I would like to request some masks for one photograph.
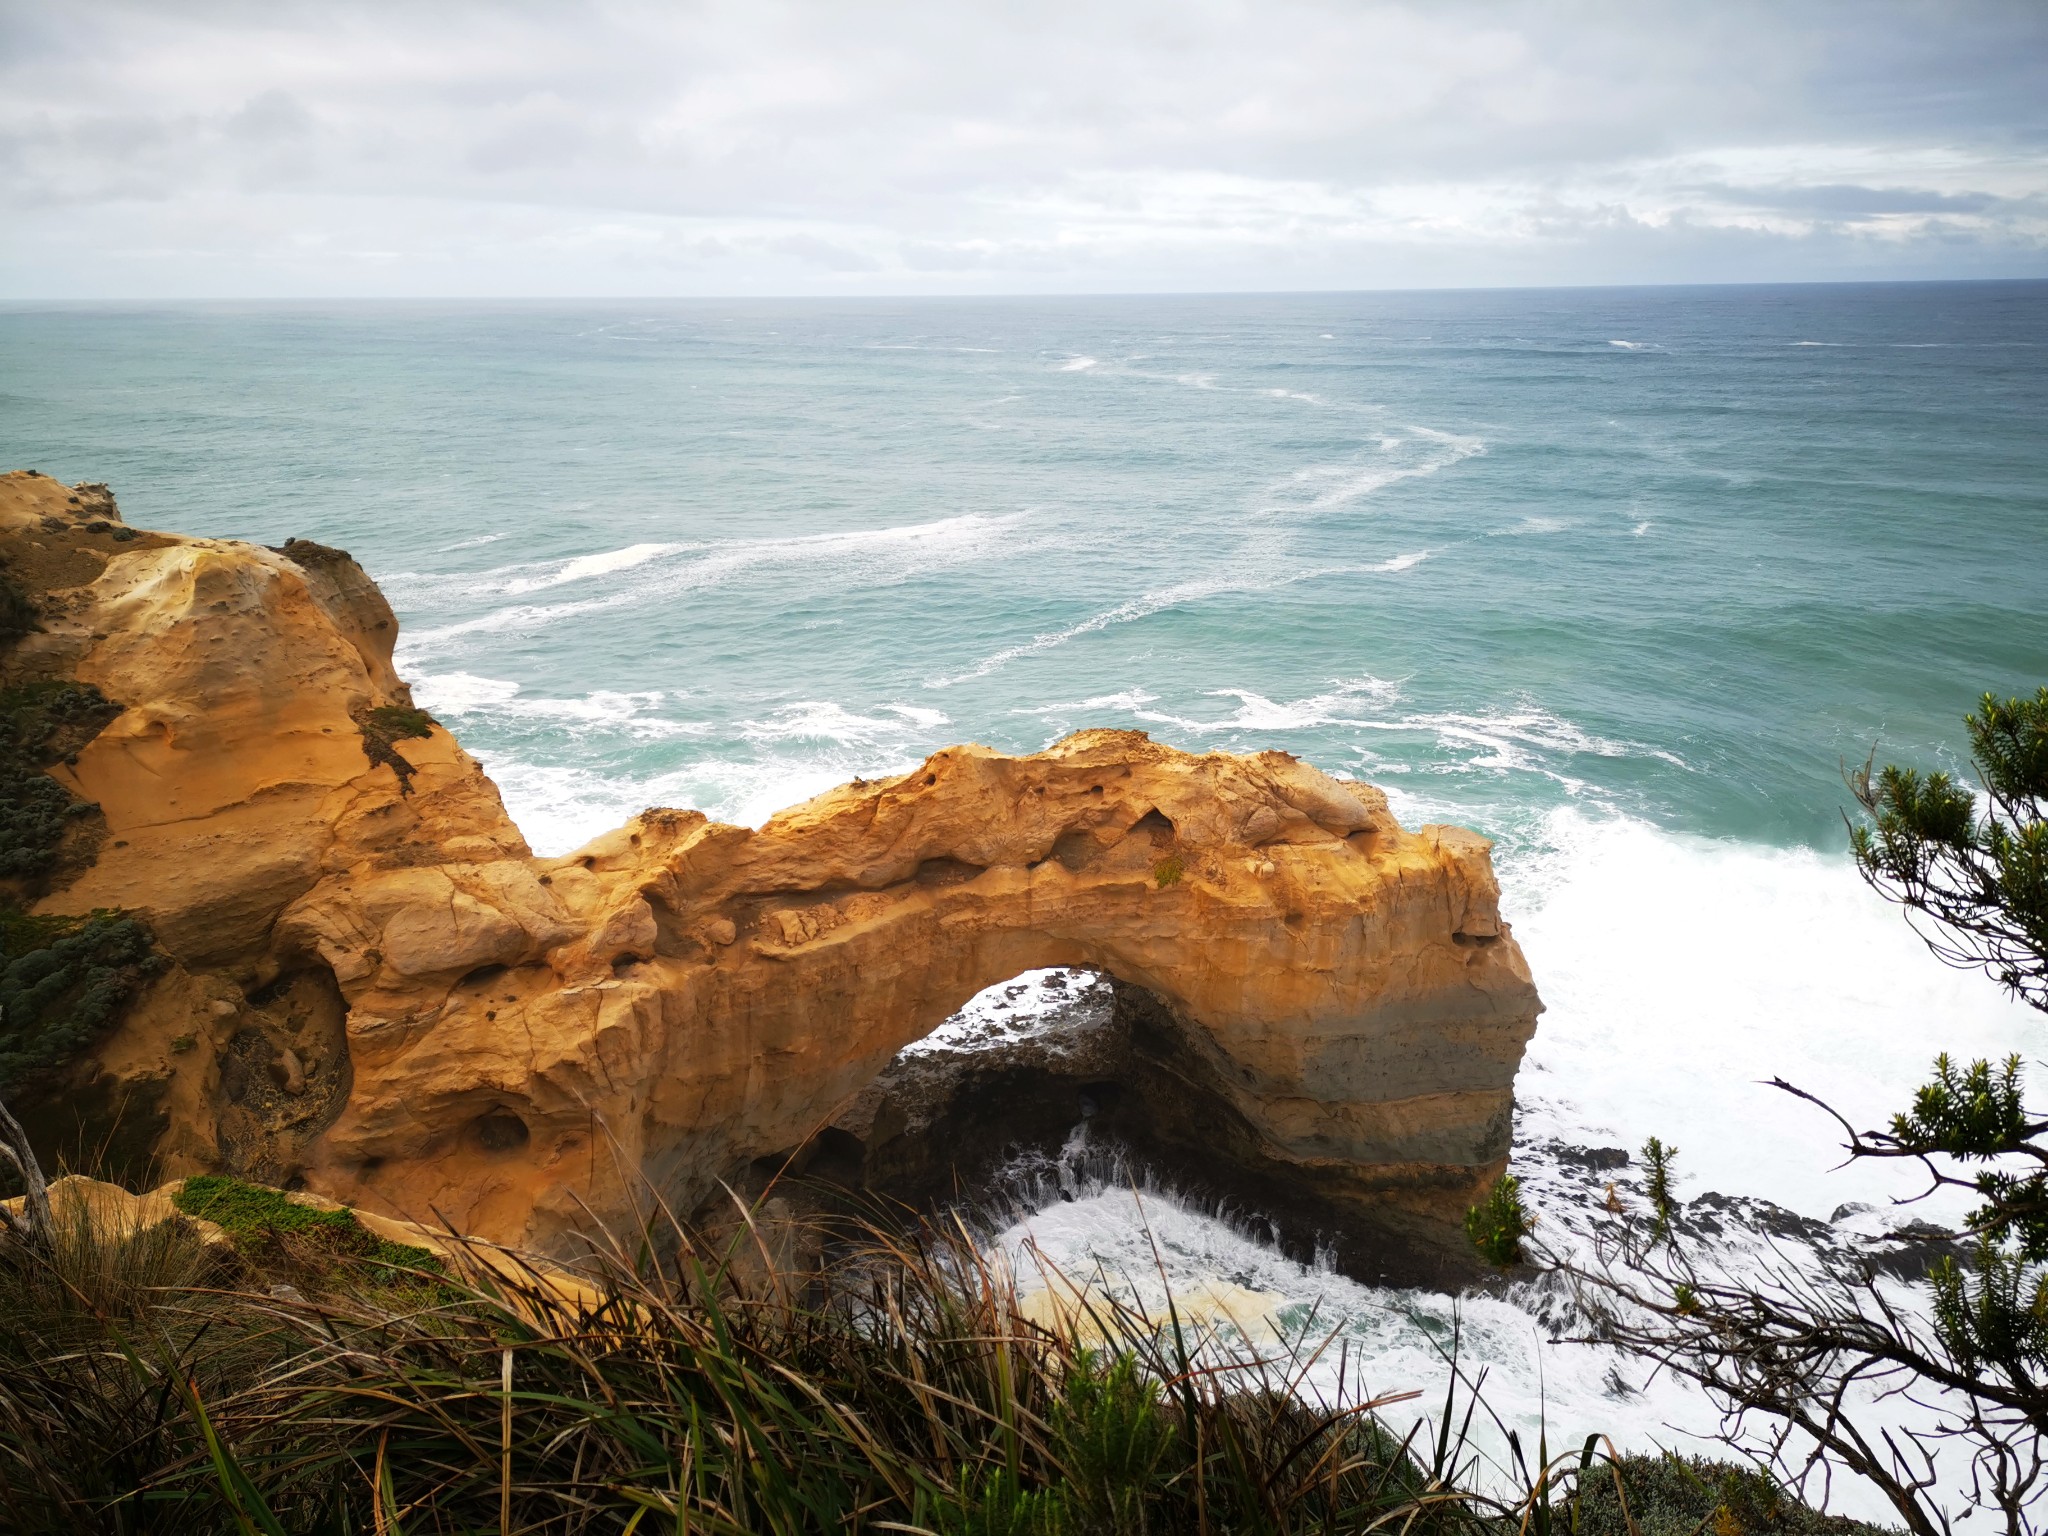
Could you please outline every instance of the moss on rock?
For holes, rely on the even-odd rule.
[[[348,1207],[328,1207],[298,1202],[282,1191],[223,1175],[199,1175],[185,1180],[172,1199],[181,1212],[219,1225],[245,1256],[256,1259],[284,1256],[305,1260],[357,1259],[381,1270],[441,1274],[445,1266],[425,1248],[390,1241],[367,1230]]]

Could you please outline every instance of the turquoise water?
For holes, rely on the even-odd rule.
[[[0,309],[0,462],[113,485],[131,522],[278,543],[293,534],[347,547],[382,581],[404,623],[399,662],[420,696],[486,761],[535,846],[561,852],[648,804],[686,804],[747,822],[856,774],[881,775],[959,739],[1030,751],[1081,725],[1134,726],[1191,749],[1278,747],[1387,786],[1405,820],[1456,819],[1496,835],[1508,907],[1549,1007],[1519,1079],[1516,1163],[1560,1236],[1579,1220],[1559,1144],[1637,1145],[1653,1132],[1683,1149],[1681,1191],[1763,1195],[1823,1219],[1896,1186],[1840,1161],[1828,1125],[1757,1085],[1779,1071],[1866,1118],[1898,1108],[1936,1050],[2042,1055],[2043,1021],[1933,961],[1843,859],[1843,760],[1953,761],[1973,696],[2048,682],[2048,283],[1085,300]],[[1043,1213],[1031,1231],[1061,1262],[1147,1265],[1163,1240],[1177,1275],[1224,1273],[1335,1317],[1396,1387],[1429,1373],[1443,1300],[1379,1295],[1300,1268],[1191,1210],[1139,1219],[1120,1190]],[[1468,1300],[1465,1325],[1508,1421],[1647,1444],[1713,1416],[1669,1381],[1621,1390],[1598,1352],[1534,1349],[1544,1329],[1515,1303]],[[1844,1212],[1845,1235],[1891,1217]]]
[[[136,522],[278,542],[298,534],[350,547],[385,584],[406,623],[405,668],[501,775],[539,844],[572,844],[652,799],[749,819],[854,773],[898,767],[960,738],[1027,751],[1080,724],[1134,725],[1186,746],[1276,746],[1407,789],[1419,804],[1518,838],[1536,809],[1589,800],[1687,831],[1786,845],[1839,846],[1839,762],[1877,744],[1915,758],[1952,746],[1973,693],[2048,678],[2048,284],[1985,284],[1171,299],[8,310],[0,314],[0,456],[68,478],[108,479]]]

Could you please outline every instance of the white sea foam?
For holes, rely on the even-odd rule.
[[[963,673],[929,679],[926,686],[940,689],[989,675],[1013,661],[1059,647],[1081,636],[1147,616],[1173,606],[1230,590],[1260,590],[1259,586],[1224,575],[1188,581],[1147,593],[1059,631],[1041,634],[1029,641],[1006,648],[982,660]]]
[[[946,722],[946,716],[938,711],[918,710],[913,714],[906,706],[890,706],[882,715],[862,716],[833,701],[802,701],[779,707],[765,719],[740,721],[736,729],[741,738],[750,742],[771,743],[796,740],[829,742],[845,746],[869,746],[885,740],[901,738],[908,727],[930,728]]]
[[[534,580],[531,584],[515,583],[508,589],[513,592],[533,590],[606,575],[633,567],[692,546],[670,543],[639,543],[617,550],[570,559],[550,576]]]
[[[415,702],[431,713],[443,716],[460,716],[475,713],[492,705],[501,705],[513,699],[520,691],[519,683],[457,671],[438,675],[420,675],[411,680]]]
[[[1548,1006],[1521,1071],[1515,1162],[1554,1241],[1569,1249],[1590,1220],[1598,1191],[1546,1161],[1558,1145],[1638,1147],[1652,1133],[1678,1145],[1682,1200],[1708,1192],[1764,1198],[1824,1220],[1845,1203],[1882,1202],[1909,1182],[1897,1167],[1843,1169],[1833,1122],[1761,1083],[1777,1073],[1823,1094],[1860,1123],[1878,1123],[1907,1101],[1939,1048],[1986,1056],[2041,1050],[2042,1023],[1983,978],[1945,969],[1856,877],[1845,858],[1677,836],[1625,817],[1554,811],[1532,843],[1502,863],[1506,907]],[[1261,1293],[1269,1306],[1247,1320],[1247,1345],[1270,1344],[1272,1326],[1336,1333],[1356,1390],[1421,1389],[1438,1402],[1447,1371],[1438,1347],[1457,1316],[1468,1375],[1485,1369],[1487,1403],[1529,1444],[1544,1424],[1554,1445],[1600,1430],[1626,1449],[1712,1449],[1713,1407],[1681,1381],[1604,1348],[1548,1342],[1562,1297],[1546,1286],[1517,1286],[1504,1298],[1378,1290],[1287,1259],[1250,1229],[1163,1194],[1100,1180],[1010,1225],[997,1243],[1027,1277],[1037,1255],[1076,1280],[1102,1275],[1145,1306],[1217,1281]],[[1846,1211],[1837,1229],[1848,1243],[1914,1215],[1953,1216],[1954,1210]],[[1708,1259],[1739,1270],[1768,1256],[1762,1237],[1736,1229]],[[1841,1484],[1834,1507],[1867,1518],[1887,1517],[1867,1489]],[[1879,1417],[1913,1413],[1893,1403]]]
[[[1024,972],[1008,982],[984,989],[931,1033],[898,1054],[915,1057],[1014,1043],[1028,1039],[1044,1039],[1057,1032],[1073,1002],[1106,997],[1109,983],[1099,972],[1049,968]]]
[[[2041,1050],[2045,1035],[2038,1016],[2005,998],[1988,979],[1947,969],[1928,954],[1897,912],[1864,887],[1844,856],[1685,838],[1638,821],[1566,808],[1552,813],[1537,848],[1508,861],[1502,877],[1507,908],[1549,1007],[1518,1080],[1526,1136],[1555,1135],[1635,1147],[1652,1133],[1678,1145],[1698,1189],[1762,1196],[1822,1218],[1844,1201],[1879,1201],[1909,1182],[1897,1165],[1832,1170],[1841,1159],[1837,1126],[1761,1082],[1777,1074],[1824,1095],[1859,1124],[1881,1124],[1905,1103],[1941,1048],[1969,1057]]]
[[[668,696],[661,690],[597,690],[581,697],[555,698],[528,696],[518,683],[459,672],[417,674],[412,684],[415,700],[432,714],[456,717],[483,715],[497,718],[547,722],[574,736],[595,729],[607,729],[637,740],[704,736],[712,728],[704,722],[679,720],[657,714]]]
[[[1632,532],[1635,537],[1642,537],[1647,535],[1653,525],[1649,520],[1637,522],[1633,527]]]
[[[1154,1316],[1164,1317],[1167,1290],[1185,1295],[1206,1282],[1242,1288],[1250,1304],[1235,1308],[1244,1350],[1271,1352],[1282,1338],[1329,1344],[1310,1369],[1307,1385],[1332,1399],[1420,1391],[1425,1398],[1389,1408],[1384,1417],[1400,1428],[1441,1409],[1448,1372],[1445,1356],[1455,1322],[1460,1342],[1460,1365],[1469,1378],[1484,1371],[1487,1404],[1530,1447],[1546,1429],[1552,1445],[1570,1444],[1596,1429],[1638,1449],[1657,1441],[1695,1451],[1713,1424],[1712,1411],[1675,1380],[1618,1360],[1612,1351],[1547,1342],[1549,1330],[1514,1302],[1476,1294],[1460,1298],[1363,1286],[1325,1268],[1295,1262],[1246,1228],[1156,1189],[1121,1187],[1091,1182],[999,1233],[994,1244],[1026,1282],[1048,1270],[1071,1281],[1102,1283]],[[1479,1415],[1478,1440],[1503,1467],[1508,1459],[1500,1435]],[[1628,1393],[1615,1390],[1617,1369],[1626,1369]]]
[[[1610,340],[1607,345],[1626,350],[1641,350],[1654,349],[1654,344],[1625,340]]]
[[[1067,372],[1079,372],[1093,369],[1098,366],[1098,360],[1094,358],[1085,356],[1074,356],[1059,364],[1056,371]]]
[[[1130,711],[1154,700],[1156,696],[1140,687],[1112,694],[1100,695],[1073,702],[1013,709],[1011,713],[1038,716],[1064,716],[1084,712]]]
[[[1343,507],[1400,482],[1430,476],[1486,451],[1482,438],[1411,426],[1396,434],[1383,434],[1373,441],[1374,457],[1356,458],[1342,463],[1308,465],[1266,488],[1257,509],[1269,513],[1318,512]]]
[[[1026,514],[967,514],[920,524],[770,539],[687,545],[640,545],[582,560],[619,562],[609,568],[610,589],[590,598],[558,604],[507,606],[478,616],[409,633],[399,642],[402,663],[475,635],[540,630],[569,618],[721,586],[756,575],[779,574],[808,567],[829,566],[836,588],[894,584],[928,571],[973,562],[1012,544],[1008,536]],[[535,577],[532,567],[515,567],[509,581],[503,572],[437,580],[473,582],[484,593],[534,590],[512,583],[540,579],[542,585],[559,585],[559,580]]]
[[[1506,528],[1491,530],[1491,536],[1519,536],[1547,534],[1561,531],[1571,525],[1565,520],[1547,516],[1531,515],[1523,518],[1517,523]]]

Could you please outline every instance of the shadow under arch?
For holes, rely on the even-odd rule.
[[[732,1186],[746,1196],[778,1195],[782,1208],[808,1218],[846,1212],[1023,1214],[1122,1180],[1149,1185],[1266,1234],[1288,1255],[1304,1263],[1329,1260],[1357,1280],[1383,1285],[1455,1288],[1473,1280],[1480,1268],[1396,1212],[1365,1213],[1315,1167],[1279,1159],[1218,1078],[1226,1068],[1165,999],[1143,986],[1090,966],[1053,967],[1030,971],[982,990],[929,1034],[905,1046],[824,1126],[796,1148],[754,1159]]]

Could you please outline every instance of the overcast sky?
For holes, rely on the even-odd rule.
[[[1118,0],[577,3],[0,0],[0,297],[1071,292],[2048,275],[2048,0],[1923,3],[1366,3],[1362,0]]]

